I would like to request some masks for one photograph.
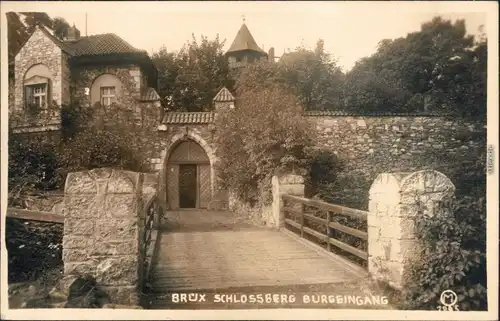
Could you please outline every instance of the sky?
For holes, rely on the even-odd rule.
[[[110,3],[103,2],[85,3],[24,3],[27,7],[19,6],[16,11],[44,11],[53,17],[64,17],[71,25],[75,24],[83,36],[104,33],[115,33],[137,48],[147,50],[150,54],[164,46],[170,51],[177,51],[190,39],[193,32],[198,39],[202,34],[213,40],[218,33],[220,39],[226,40],[225,49],[228,49],[244,19],[259,46],[267,52],[273,46],[277,56],[300,45],[313,48],[320,37],[325,43],[325,49],[338,59],[338,63],[346,71],[352,68],[358,59],[374,54],[379,40],[403,37],[410,32],[418,31],[422,23],[430,20],[438,14],[450,20],[465,19],[468,33],[477,34],[479,27],[488,23],[484,7],[477,7],[470,1],[468,6],[463,3],[447,2],[283,2],[192,2],[140,2]]]

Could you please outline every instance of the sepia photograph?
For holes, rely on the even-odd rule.
[[[142,319],[302,319],[335,319],[464,319],[472,311],[476,320],[498,318],[498,172],[498,4],[494,2],[232,2],[25,2],[5,1],[1,4],[2,98],[2,182],[2,319],[42,318],[97,319],[117,318]]]

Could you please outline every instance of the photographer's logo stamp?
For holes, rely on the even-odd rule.
[[[438,310],[445,311],[459,311],[457,304],[458,300],[458,296],[457,295],[454,291],[450,290],[446,290],[441,293],[440,300],[440,304],[442,304],[438,306]]]

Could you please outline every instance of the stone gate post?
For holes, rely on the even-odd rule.
[[[302,176],[291,174],[280,176],[272,176],[272,196],[273,200],[272,205],[272,211],[271,213],[272,217],[266,219],[267,225],[272,227],[279,228],[283,227],[284,223],[284,218],[282,214],[283,200],[281,196],[282,193],[303,197],[304,197],[304,190],[305,186],[304,183],[304,179]]]
[[[424,170],[411,173],[383,173],[376,178],[370,189],[369,213],[367,221],[368,225],[368,269],[373,278],[387,283],[394,288],[401,290],[404,285],[403,274],[407,269],[408,259],[412,258],[418,253],[418,245],[415,232],[415,223],[421,213],[427,213],[434,215],[440,215],[435,206],[436,201],[444,201],[453,198],[455,190],[453,183],[442,173],[432,170]],[[423,205],[422,212],[419,204]]]
[[[100,289],[108,294],[113,304],[139,305],[138,279],[140,274],[139,250],[140,216],[143,205],[143,173],[115,170],[105,168],[82,172],[69,173],[65,186],[65,208],[63,248],[64,272],[66,276],[87,274],[94,276]]]

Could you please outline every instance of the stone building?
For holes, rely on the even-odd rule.
[[[61,40],[52,35],[45,27],[39,25],[15,56],[14,65],[13,103],[9,107],[9,115],[15,115],[19,123],[15,125],[15,130],[19,132],[25,130],[34,131],[34,124],[55,129],[60,121],[56,111],[49,124],[26,123],[29,112],[34,110],[47,111],[50,106],[69,105],[75,102],[84,107],[108,106],[114,103],[128,106],[137,112],[145,108],[160,108],[160,96],[156,93],[157,83],[157,71],[146,52],[133,47],[115,34],[103,34],[81,37],[80,32],[75,26],[71,27],[65,40]]]
[[[259,47],[245,23],[243,23],[226,54],[230,68],[235,69],[247,66],[249,64],[259,61],[274,61],[274,48],[270,48],[269,52],[267,53]]]

